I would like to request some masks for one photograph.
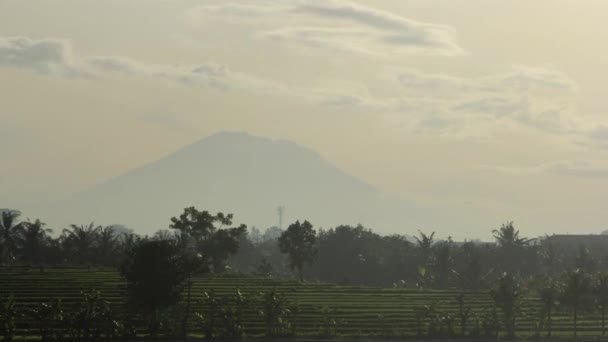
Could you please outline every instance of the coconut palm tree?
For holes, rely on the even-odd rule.
[[[92,249],[97,242],[99,233],[102,229],[102,226],[97,226],[92,222],[88,225],[77,225],[73,224],[69,226],[69,228],[63,230],[64,238],[63,240],[66,250],[70,251],[78,263],[90,261]]]
[[[435,231],[428,235],[419,230],[419,237],[417,236],[415,237],[420,257],[420,266],[427,268],[432,264],[432,250],[434,242]]]
[[[498,229],[494,229],[492,232],[500,251],[501,262],[500,263],[505,271],[513,273],[521,268],[522,256],[522,249],[529,243],[529,239],[520,237],[519,230],[515,229],[512,221],[504,224]]]
[[[29,262],[37,264],[41,262],[45,246],[49,238],[47,234],[52,233],[52,229],[45,228],[45,224],[38,219],[33,222],[27,221],[22,223],[17,229],[16,239],[15,240],[17,249],[22,261]]]
[[[527,245],[530,240],[526,238],[521,238],[519,235],[519,230],[515,229],[512,221],[502,225],[498,230],[494,229],[492,232],[500,248],[521,247]]]
[[[14,259],[14,255],[16,251],[16,240],[17,234],[20,224],[18,220],[21,214],[18,210],[2,209],[0,212],[0,261],[12,262]]]
[[[561,294],[561,303],[572,311],[573,317],[574,336],[577,336],[577,327],[578,315],[582,309],[585,309],[589,304],[591,296],[591,282],[587,274],[579,269],[567,273],[563,290]]]
[[[112,265],[116,260],[116,251],[118,246],[119,236],[115,231],[114,226],[106,226],[106,227],[99,229],[97,233],[97,257],[101,263],[108,265]]]
[[[600,309],[601,315],[602,335],[605,335],[606,332],[605,327],[605,318],[606,310],[608,307],[608,273],[603,272],[598,274],[593,283],[593,294],[595,298],[596,303]]]

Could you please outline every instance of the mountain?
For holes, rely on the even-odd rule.
[[[219,211],[235,214],[235,223],[242,223],[263,228],[278,224],[277,206],[285,206],[284,227],[296,220],[308,219],[317,227],[327,228],[340,224],[355,224],[360,223],[378,230],[395,232],[401,230],[395,225],[400,222],[406,224],[415,220],[414,215],[421,215],[421,209],[402,200],[386,198],[374,187],[343,172],[311,150],[288,141],[267,139],[244,133],[223,132],[209,136],[166,157],[109,180],[75,195],[63,203],[55,213],[62,213],[61,223],[85,222],[94,221],[100,224],[123,224],[140,233],[151,233],[168,225],[171,217],[179,215],[184,207],[191,206],[214,212]]]

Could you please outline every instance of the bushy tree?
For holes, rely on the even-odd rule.
[[[242,224],[237,227],[223,228],[232,225],[233,214],[226,215],[220,212],[215,215],[210,214],[208,211],[200,211],[193,207],[187,207],[180,216],[171,218],[171,223],[170,228],[175,229],[188,236],[194,241],[195,247],[200,253],[206,256],[213,267],[213,271],[217,273],[224,271],[226,262],[229,256],[235,254],[239,248],[239,241],[241,236],[246,233],[247,229],[246,225]]]
[[[287,254],[289,259],[290,267],[298,272],[300,281],[303,282],[303,268],[305,264],[312,264],[316,258],[318,252],[316,246],[316,232],[310,222],[306,221],[302,222],[297,221],[290,225],[286,231],[282,233],[278,240],[281,252]]]
[[[130,250],[126,259],[120,267],[120,271],[126,280],[129,300],[134,307],[149,317],[150,331],[154,334],[158,331],[159,313],[177,302],[184,285],[185,281],[192,272],[193,264],[181,251],[174,242],[166,240],[153,240],[138,243]]]

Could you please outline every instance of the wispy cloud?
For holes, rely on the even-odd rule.
[[[265,16],[271,16],[276,24],[272,27],[256,30],[254,36],[270,39],[284,43],[330,51],[353,52],[371,55],[413,54],[462,55],[465,51],[455,42],[453,29],[445,25],[421,22],[382,10],[348,1],[328,0],[310,0],[300,1],[288,1],[262,2],[255,5],[248,3],[227,3],[220,5],[201,6],[191,10],[187,14],[190,22],[196,25],[198,21],[203,21],[213,16],[235,17],[240,20]]]
[[[584,178],[608,178],[608,163],[595,161],[571,160],[569,161],[560,161],[535,165],[478,165],[473,168],[477,171],[499,173],[514,175],[535,175],[544,173],[562,176]]]
[[[0,67],[5,67],[26,69],[39,73],[70,77],[100,78],[116,75],[123,75],[172,81],[187,85],[197,85],[222,90],[233,88],[239,89],[246,88],[269,92],[275,91],[280,85],[242,73],[232,71],[225,65],[210,63],[183,66],[158,64],[141,61],[122,56],[83,56],[75,52],[70,42],[62,39],[33,39],[25,37],[0,37]]]

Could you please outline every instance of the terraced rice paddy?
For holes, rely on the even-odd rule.
[[[292,305],[297,304],[300,311],[297,318],[298,334],[311,336],[319,334],[327,318],[338,322],[336,330],[338,335],[353,336],[377,336],[381,335],[404,336],[415,336],[418,328],[416,309],[428,304],[437,303],[438,311],[450,314],[454,319],[454,331],[459,332],[457,296],[463,292],[455,290],[439,291],[419,291],[412,289],[343,286],[328,284],[310,283],[300,284],[294,281],[245,276],[224,276],[220,277],[202,276],[194,279],[192,290],[193,302],[201,299],[205,291],[212,290],[218,295],[228,295],[239,289],[244,296],[250,297],[273,288],[286,295]],[[20,268],[0,269],[0,297],[5,297],[10,293],[14,294],[20,306],[28,306],[55,298],[61,298],[65,304],[78,302],[81,290],[98,289],[104,297],[118,308],[123,301],[122,291],[125,285],[117,272],[110,269],[64,269],[58,268],[45,270]],[[534,329],[534,319],[540,304],[532,296],[524,300],[523,315],[518,321],[518,335],[531,335]],[[465,297],[465,306],[471,306],[473,311],[478,317],[487,314],[486,310],[492,307],[492,301],[487,292],[466,292]],[[601,335],[599,312],[583,314],[579,323],[580,335]],[[554,330],[557,335],[572,335],[572,321],[568,313],[560,311],[554,315]],[[245,317],[248,336],[263,334],[266,329],[262,320],[253,310]],[[193,311],[197,310],[197,305],[193,305]],[[469,325],[474,324],[472,318]]]

